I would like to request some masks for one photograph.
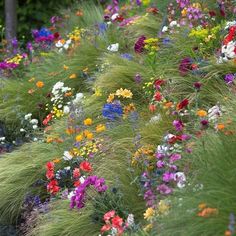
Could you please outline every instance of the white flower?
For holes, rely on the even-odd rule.
[[[56,47],[61,48],[63,46],[63,42],[60,40],[59,39],[55,45]]]
[[[117,52],[119,49],[119,43],[114,43],[116,44],[112,44],[107,47],[107,51],[108,50],[112,52]]]
[[[209,121],[216,121],[222,114],[222,112],[219,106],[217,105],[214,106],[208,110],[208,117]]]
[[[39,127],[37,125],[33,125],[32,129],[33,128],[35,130]]]
[[[157,114],[159,115],[154,116],[150,119],[150,123],[155,123],[159,122],[161,118],[160,114]]]
[[[52,92],[53,94],[57,94],[58,93],[58,89],[59,91],[64,85],[64,83],[59,81],[59,82],[56,83],[53,87]]]
[[[71,200],[71,198],[75,195],[75,191],[71,191],[68,195],[68,199]]]
[[[112,22],[113,21],[117,19],[118,16],[119,18],[119,14],[117,13],[113,14],[111,17]]]
[[[134,215],[133,214],[129,214],[126,221],[128,225],[129,226],[135,225],[134,224]]]
[[[33,138],[34,143],[35,142],[39,140],[35,137],[36,138]]]
[[[38,120],[37,119],[33,119],[29,122],[32,124],[38,124]]]
[[[170,149],[166,146],[164,145],[158,145],[157,149],[157,153],[162,154],[168,153],[166,152]]]
[[[162,29],[162,31],[163,33],[168,31],[168,27],[166,26],[165,25]]]
[[[67,172],[68,171],[72,168],[69,166],[68,166],[64,168]]]
[[[27,113],[29,114],[25,115],[24,119],[25,117],[25,120],[29,120],[31,118],[32,114],[33,113]]]
[[[75,104],[75,105],[79,103],[80,103],[84,96],[83,93],[77,93],[75,99],[73,100],[73,104]]]
[[[62,104],[59,104],[58,107],[60,110],[62,108]]]
[[[63,159],[67,161],[68,161],[72,159],[74,157],[69,153],[71,152],[65,151],[64,150]]]
[[[222,46],[221,50],[222,54],[223,60],[226,58],[228,59],[232,59],[236,57],[236,55],[234,51],[236,44],[234,41],[229,42],[227,45]]]
[[[236,21],[229,21],[231,22],[227,22],[225,28],[226,30],[232,26],[236,25]]]
[[[185,187],[186,181],[186,177],[184,173],[182,172],[177,172],[176,174],[175,172],[174,179],[177,183],[177,187],[182,189],[183,188]]]
[[[21,127],[20,132],[26,132],[26,130],[22,128]]]
[[[179,26],[178,25],[177,21],[174,21],[170,22],[169,26],[172,28],[175,26]]]
[[[85,176],[81,176],[79,179],[79,180],[82,185],[85,181]]]
[[[64,106],[63,109],[63,113],[65,114],[69,114],[70,110],[69,106]]]
[[[6,138],[4,137],[0,137],[0,141],[5,141]]]

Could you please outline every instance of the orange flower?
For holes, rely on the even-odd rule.
[[[76,74],[72,74],[68,77],[71,79],[76,79],[77,77],[77,75]]]
[[[79,9],[76,13],[76,16],[83,16],[83,12],[80,10]]]
[[[152,113],[153,112],[156,110],[156,106],[152,104],[149,105],[149,109]]]
[[[198,205],[199,210],[202,210],[207,207],[207,204],[206,203],[202,203]]]
[[[89,138],[89,140],[93,139],[93,133],[89,132],[86,136],[88,140]]]
[[[218,209],[214,208],[210,208],[208,207],[202,210],[202,211],[198,213],[198,216],[206,218],[212,216],[216,215],[217,213],[218,215]]]
[[[83,140],[83,135],[81,134],[76,136],[76,141],[79,142]]]
[[[84,125],[88,126],[92,125],[92,119],[90,118],[88,118],[84,120]]]
[[[227,236],[231,236],[232,235],[230,231],[228,230],[226,231],[225,231],[224,235]]]
[[[216,126],[217,130],[223,130],[225,127],[225,125],[221,123]]]
[[[57,158],[52,161],[55,163],[60,163],[62,161],[58,158]]]
[[[163,107],[167,109],[172,107],[173,106],[173,102],[167,102],[163,105],[165,106]]]
[[[37,87],[40,88],[44,87],[44,83],[42,81],[38,81],[36,84]]]
[[[72,92],[66,92],[68,93],[64,93],[66,94],[63,96],[68,97],[72,96]]]
[[[198,109],[197,114],[199,117],[203,117],[207,116],[207,112],[204,110],[199,110]]]
[[[74,132],[75,134],[75,130],[72,128],[70,127],[66,129],[66,133],[69,135],[73,134]]]
[[[53,142],[53,138],[51,137],[47,137],[46,143],[47,142],[48,143],[52,143]]]

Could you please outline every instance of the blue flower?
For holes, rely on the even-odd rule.
[[[41,28],[39,32],[38,33],[39,36],[42,37],[47,37],[51,35],[52,34],[51,31],[46,28]]]
[[[128,60],[132,60],[133,58],[134,57],[130,54],[126,53],[122,54],[121,53],[121,57]]]
[[[113,121],[117,118],[121,117],[123,113],[123,111],[122,106],[118,103],[108,103],[104,105],[102,111],[103,116],[108,119]]]

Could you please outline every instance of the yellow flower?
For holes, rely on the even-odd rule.
[[[110,103],[114,100],[115,96],[115,94],[113,93],[111,93],[108,98],[107,101],[109,103]]]
[[[37,87],[40,88],[44,87],[44,83],[42,81],[38,81],[36,84]]]
[[[94,93],[94,95],[98,97],[103,95],[102,94],[102,93],[100,88],[95,88]]]
[[[76,140],[77,142],[81,142],[83,139],[83,135],[81,134],[76,136]]]
[[[144,214],[144,219],[149,220],[153,217],[155,213],[154,209],[150,207],[151,208],[148,208]]]
[[[133,95],[131,91],[127,89],[124,89],[122,95],[124,98],[132,98]]]
[[[68,70],[70,68],[68,66],[64,65],[63,68],[64,70]]]
[[[94,133],[88,132],[86,136],[86,138],[90,140],[93,139],[93,134]]]
[[[161,214],[167,214],[170,208],[170,206],[166,201],[162,200],[161,199],[158,205],[158,212]]]
[[[150,231],[153,227],[153,225],[151,224],[147,224],[149,225],[145,226],[143,230],[146,232]]]
[[[84,125],[88,126],[92,125],[92,119],[90,118],[88,118],[84,120]]]
[[[31,82],[35,81],[35,78],[33,77],[27,81]]]
[[[207,112],[204,110],[199,110],[198,109],[197,114],[199,117],[203,117],[207,116]]]
[[[96,126],[96,132],[98,133],[102,132],[106,130],[106,126],[104,124],[100,124]]]
[[[77,75],[76,74],[72,74],[68,77],[71,79],[76,79],[77,77]]]
[[[150,4],[150,0],[142,0],[143,5],[146,6]]]

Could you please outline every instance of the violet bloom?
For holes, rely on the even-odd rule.
[[[30,52],[33,51],[33,46],[31,42],[28,42],[26,48],[27,46],[27,48]]]
[[[146,205],[150,207],[154,205],[156,200],[156,197],[151,189],[150,189],[146,191],[144,195],[144,200],[146,201]]]
[[[162,185],[159,185],[157,189],[160,193],[164,195],[168,195],[172,193],[173,192],[172,188],[171,188],[165,184],[160,184]]]
[[[191,136],[187,134],[183,134],[182,133],[181,138],[183,141],[187,141],[191,139]]]
[[[178,120],[174,120],[173,123],[172,123],[176,130],[177,131],[182,131],[184,127],[184,123],[183,125],[182,121]]]
[[[164,182],[168,182],[166,183],[173,181],[171,180],[175,180],[174,179],[175,174],[170,172],[165,172],[162,177],[162,179]]]
[[[176,1],[179,5],[180,8],[184,8],[188,5],[190,4],[190,0],[176,0]]]
[[[165,167],[165,162],[163,161],[158,161],[156,165],[158,169],[159,168],[160,169]]]
[[[173,163],[181,159],[182,158],[181,154],[174,153],[176,154],[172,154],[170,158],[170,163]]]
[[[136,42],[134,48],[135,52],[139,54],[143,52],[144,50],[145,42],[144,42],[146,39],[147,38],[143,35],[140,37],[139,38]]]
[[[201,9],[200,9],[196,7],[191,7],[193,6],[187,8],[187,16],[189,20],[197,20],[202,18],[203,16]]]
[[[136,0],[136,3],[139,7],[141,4],[141,0]]]
[[[224,79],[224,80],[228,85],[232,84],[235,78],[234,74],[227,74]]]
[[[135,82],[139,84],[140,82],[141,84],[142,78],[141,76],[138,72],[135,76],[134,81],[135,79]]]

